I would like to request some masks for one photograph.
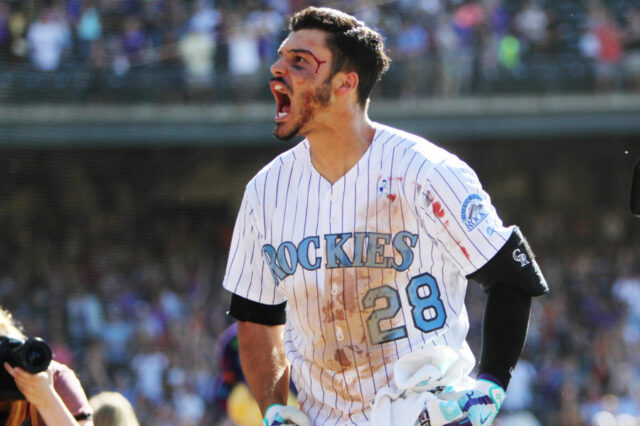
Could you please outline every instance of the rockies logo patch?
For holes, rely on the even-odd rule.
[[[474,193],[467,196],[462,205],[461,212],[461,218],[468,231],[475,229],[479,223],[486,218],[488,214],[484,207],[483,199],[478,193]]]

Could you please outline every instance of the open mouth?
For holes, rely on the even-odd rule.
[[[289,115],[291,108],[291,99],[288,93],[284,84],[280,82],[276,81],[271,83],[271,89],[273,94],[276,101],[276,114],[275,119],[278,123],[278,121],[283,121]]]

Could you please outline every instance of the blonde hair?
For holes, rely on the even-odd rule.
[[[33,426],[39,426],[39,421],[38,412],[36,408],[25,400],[20,400],[16,401],[12,401],[9,415],[8,419],[5,424],[5,426],[20,426],[24,424],[24,420],[29,416],[30,420],[30,424]]]
[[[131,404],[123,395],[117,392],[107,392],[105,391],[93,396],[89,400],[90,404],[94,411],[93,418],[94,426],[139,426],[139,422]]]
[[[22,328],[16,320],[14,320],[13,315],[7,310],[1,307],[0,308],[0,335],[10,336],[16,338],[25,339],[26,337],[22,330]]]

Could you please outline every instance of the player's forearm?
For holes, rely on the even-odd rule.
[[[482,350],[479,368],[479,374],[489,374],[495,377],[506,390],[513,370],[522,352],[526,339],[532,298],[516,288],[503,285],[497,285],[490,290],[485,308],[482,343]]]
[[[268,326],[246,321],[238,321],[238,339],[240,359],[245,378],[263,414],[269,406],[276,403],[281,404],[286,404],[288,395],[289,377],[289,366],[284,349],[283,336],[284,326]]]

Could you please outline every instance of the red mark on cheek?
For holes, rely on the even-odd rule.
[[[328,61],[324,60],[324,61],[317,58],[313,53],[309,52],[309,53],[313,58],[316,62],[317,63],[317,67],[315,73],[318,74],[320,66]]]
[[[432,208],[434,213],[437,217],[442,218],[445,214],[445,212],[440,202],[436,201],[435,203],[434,201]]]

